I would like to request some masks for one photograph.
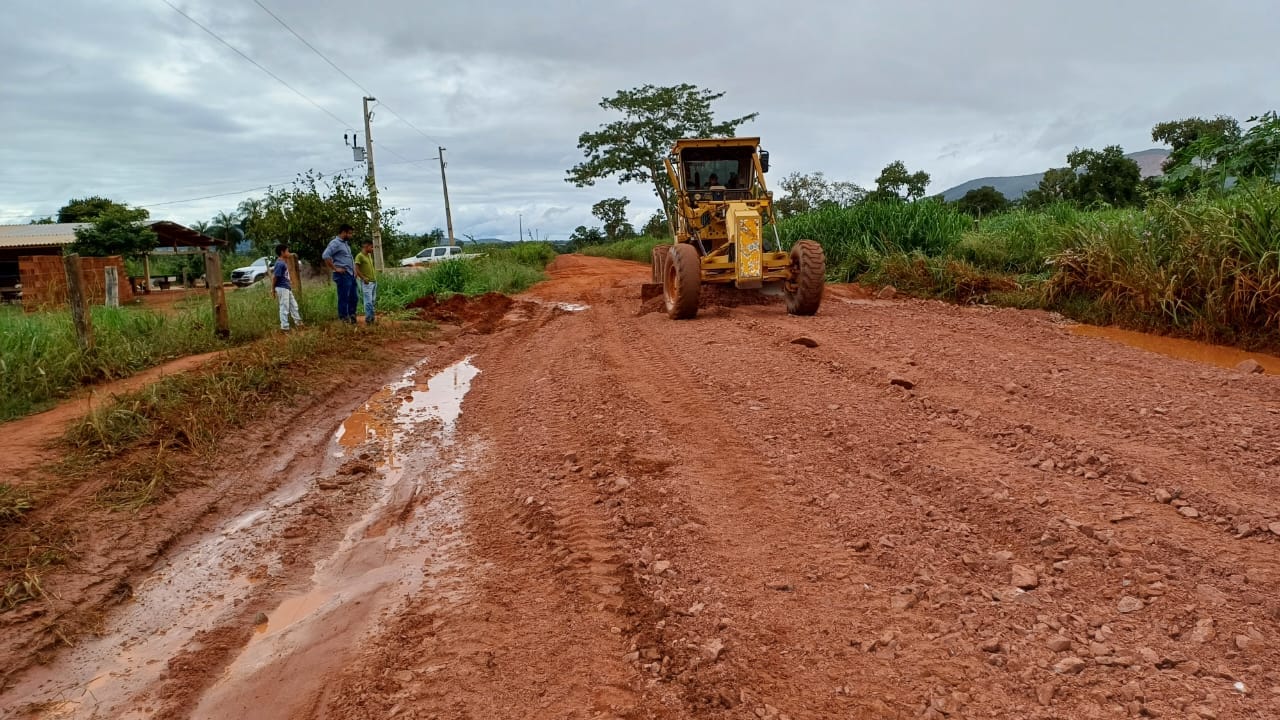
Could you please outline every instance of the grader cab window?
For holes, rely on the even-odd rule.
[[[686,188],[691,191],[724,191],[728,200],[748,197],[752,182],[753,163],[751,148],[691,148],[685,150],[682,157]]]

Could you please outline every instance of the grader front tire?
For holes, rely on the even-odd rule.
[[[812,240],[798,240],[792,249],[790,257],[792,278],[785,284],[787,312],[791,314],[808,316],[816,313],[821,303],[825,284],[825,259],[822,247]]]
[[[691,244],[679,243],[671,247],[665,263],[663,282],[664,299],[667,312],[672,319],[691,319],[697,315],[701,278],[701,263],[696,250]]]

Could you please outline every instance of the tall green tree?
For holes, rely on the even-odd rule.
[[[584,132],[579,136],[578,147],[585,154],[585,160],[568,170],[566,181],[578,187],[593,186],[596,182],[612,177],[623,183],[650,183],[668,218],[675,214],[673,190],[667,178],[663,161],[676,139],[692,137],[732,137],[740,125],[756,118],[756,113],[724,121],[715,120],[712,103],[725,95],[688,84],[671,86],[646,85],[629,90],[618,91],[613,97],[603,99],[599,106],[606,110],[622,114],[621,118],[604,124],[596,131]]]
[[[1067,166],[1066,168],[1054,168],[1045,172],[1037,187],[1026,194],[1023,200],[1023,204],[1032,208],[1041,207],[1059,202],[1069,202],[1074,200],[1075,196],[1076,172]]]
[[[811,173],[805,174],[794,172],[782,179],[778,184],[784,195],[775,202],[774,207],[780,216],[787,217],[811,211],[826,206],[849,207],[866,197],[867,192],[853,182],[830,180],[820,171]]]
[[[211,219],[207,228],[204,232],[210,236],[222,240],[226,249],[230,249],[245,238],[245,233],[243,219],[236,213],[223,211],[218,213]]]
[[[1239,139],[1229,144],[1224,153],[1224,162],[1227,172],[1238,179],[1264,179],[1270,182],[1280,181],[1280,118],[1274,110],[1261,115],[1249,118],[1250,127]]]
[[[1076,175],[1073,191],[1073,199],[1085,206],[1105,204],[1117,207],[1140,205],[1142,201],[1141,185],[1142,181],[1140,166],[1133,160],[1125,157],[1123,149],[1116,144],[1100,150],[1080,149],[1073,150],[1067,157],[1069,166]]]
[[[129,208],[114,202],[95,216],[90,226],[75,230],[76,241],[70,246],[71,251],[87,257],[103,257],[117,255],[129,257],[139,255],[155,249],[157,241],[155,233],[145,222],[149,216],[148,210],[140,208]]]
[[[355,242],[371,236],[370,203],[365,184],[340,175],[326,177],[312,170],[298,177],[290,187],[270,189],[263,199],[263,213],[247,229],[260,252],[267,254],[276,243],[285,242],[302,259],[319,268],[323,250],[342,224],[350,224],[355,231]],[[393,207],[382,207],[381,212],[383,238],[398,235],[400,210]]]
[[[606,236],[612,242],[634,235],[634,229],[627,219],[626,209],[630,202],[628,198],[607,198],[596,203],[592,207],[592,214],[600,220]]]
[[[1162,165],[1164,176],[1161,181],[1162,189],[1174,195],[1182,196],[1200,189],[1206,181],[1206,170],[1220,163],[1224,158],[1226,148],[1239,141],[1241,134],[1239,122],[1228,116],[1220,115],[1212,119],[1195,117],[1161,123],[1152,128],[1152,141],[1167,143],[1171,148],[1170,155]]]
[[[992,186],[987,185],[971,189],[954,203],[955,207],[963,212],[978,218],[998,213],[1007,209],[1009,205],[1008,199],[999,191]]]
[[[586,226],[578,226],[569,237],[569,247],[571,251],[576,251],[588,246],[601,244],[606,242],[607,238],[604,232],[598,227],[587,228]]]
[[[885,167],[876,180],[877,188],[873,195],[873,199],[882,200],[902,199],[915,200],[923,197],[930,180],[930,175],[924,171],[910,172],[902,161],[894,161]]]
[[[1248,118],[1249,128],[1242,132],[1237,125],[1211,125],[1197,135],[1187,131],[1176,140],[1184,143],[1171,153],[1170,161],[1177,160],[1171,164],[1166,162],[1166,173],[1162,183],[1162,189],[1172,194],[1179,195],[1203,189],[1223,191],[1229,188],[1234,181],[1255,179],[1273,183],[1280,180],[1280,117],[1274,111]]]
[[[57,223],[69,223],[92,222],[108,210],[130,210],[126,205],[101,196],[93,196],[84,198],[72,199],[57,212]]]
[[[654,238],[669,238],[671,234],[671,230],[666,215],[660,210],[656,210],[650,217],[643,226],[641,231],[643,235]]]

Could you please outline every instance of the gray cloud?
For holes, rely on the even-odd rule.
[[[760,135],[773,155],[776,177],[792,171],[824,170],[828,176],[870,184],[882,166],[897,158],[934,175],[934,192],[978,175],[1029,173],[1062,163],[1072,147],[1120,144],[1133,151],[1151,146],[1150,125],[1174,117],[1223,113],[1243,117],[1266,109],[1280,91],[1272,57],[1280,16],[1267,0],[1225,0],[1207,12],[1199,2],[1134,2],[1012,3],[993,0],[775,3],[742,0],[705,32],[685,22],[687,3],[631,0],[591,4],[575,1],[434,3],[387,0],[362,8],[334,0],[262,0],[382,100],[430,136],[425,138],[382,108],[375,110],[375,145],[384,200],[406,210],[406,227],[417,232],[445,224],[437,164],[435,146],[446,145],[455,228],[476,236],[514,236],[518,218],[554,238],[593,221],[588,208],[603,196],[627,194],[637,224],[657,206],[644,186],[574,188],[563,181],[564,171],[579,159],[576,136],[608,119],[596,103],[620,88],[687,81],[728,93],[718,107],[723,115],[761,112],[748,132]],[[15,2],[0,33],[7,59],[0,73],[0,131],[5,148],[0,179],[0,223],[55,209],[73,195],[103,194],[134,203],[160,203],[279,183],[308,168],[331,171],[353,165],[341,133],[358,126],[361,93],[248,0],[181,0],[181,7],[343,120],[339,123],[297,97],[156,0],[109,3],[68,0],[55,3]],[[191,222],[236,205],[240,196],[156,206],[153,215]]]

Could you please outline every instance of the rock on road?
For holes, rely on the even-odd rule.
[[[1157,356],[1099,339],[1075,336],[1045,313],[856,297],[846,288],[831,288],[817,317],[790,317],[779,304],[704,308],[696,320],[676,323],[660,313],[637,314],[645,265],[565,255],[494,333],[456,339],[477,369],[456,430],[478,449],[447,482],[459,499],[458,542],[428,566],[422,586],[363,631],[338,640],[345,658],[308,684],[274,686],[271,705],[246,697],[242,717],[619,718],[1274,717],[1280,702],[1280,380]]]

